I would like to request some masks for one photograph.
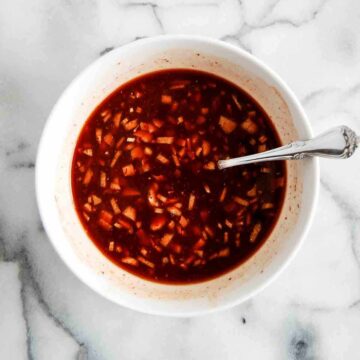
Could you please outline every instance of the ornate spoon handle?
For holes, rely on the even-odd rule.
[[[312,139],[303,141],[296,141],[284,146],[260,153],[231,159],[218,161],[218,168],[221,169],[236,166],[267,161],[284,160],[299,160],[307,157],[318,156],[322,157],[346,159],[352,156],[360,142],[360,137],[356,135],[356,133],[347,126],[340,126],[329,130],[326,132]]]

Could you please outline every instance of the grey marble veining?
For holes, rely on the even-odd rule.
[[[282,76],[302,101],[316,134],[337,124],[345,124],[360,132],[360,3],[355,0],[218,0],[86,1],[2,0],[0,15],[0,269],[0,359],[97,359],[261,359],[318,360],[359,359],[360,317],[360,159],[358,154],[346,161],[322,160],[320,198],[314,222],[305,244],[289,268],[267,289],[251,300],[230,310],[199,318],[175,319],[140,314],[108,302],[81,283],[63,264],[51,246],[42,227],[36,205],[34,191],[34,170],[37,145],[48,114],[66,85],[87,65],[113,48],[140,38],[167,33],[181,33],[207,35],[235,44],[263,60]]]

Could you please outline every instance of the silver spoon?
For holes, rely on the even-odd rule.
[[[303,159],[307,157],[318,156],[322,157],[346,159],[352,156],[360,142],[360,136],[357,136],[355,132],[346,126],[338,126],[312,139],[303,141],[296,141],[284,146],[267,151],[251,155],[224,160],[219,160],[217,165],[219,169],[223,169],[235,166],[243,165],[267,161],[286,160],[296,160]]]

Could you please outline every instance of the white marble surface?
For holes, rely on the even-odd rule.
[[[139,38],[166,33],[182,33],[207,35],[236,44],[263,60],[281,75],[296,93],[307,111],[315,132],[319,132],[333,125],[346,124],[360,132],[360,2],[356,0],[153,0],[118,1],[96,0],[90,1],[2,0],[0,14],[0,261],[0,359],[125,359],[264,359],[315,360],[360,359],[360,154],[347,161],[322,161],[320,198],[315,220],[304,246],[290,267],[267,289],[250,301],[225,312],[199,318],[177,319],[143,315],[115,305],[100,297],[80,282],[64,265],[50,244],[41,226],[34,195],[34,162],[39,138],[49,111],[64,88],[79,71],[108,50]]]

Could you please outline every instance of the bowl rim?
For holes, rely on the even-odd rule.
[[[92,62],[76,76],[62,92],[52,109],[45,123],[39,143],[36,157],[35,176],[35,191],[40,217],[49,240],[62,260],[71,271],[74,274],[85,284],[98,294],[119,305],[144,313],[158,315],[178,317],[198,316],[228,309],[245,301],[251,298],[260,292],[278,277],[295,257],[304,241],[308,233],[314,217],[319,194],[319,162],[317,158],[307,159],[308,173],[312,190],[308,199],[309,210],[304,220],[304,225],[297,237],[297,241],[287,255],[273,271],[261,280],[257,286],[245,295],[240,296],[233,300],[218,304],[211,308],[181,312],[161,311],[153,310],[143,306],[143,307],[111,297],[95,284],[90,282],[76,266],[64,256],[55,239],[55,235],[51,228],[51,222],[47,214],[47,198],[43,196],[41,189],[41,183],[43,175],[42,155],[46,150],[44,144],[52,126],[54,115],[62,101],[79,80],[87,73],[91,71],[93,67],[97,66],[102,62],[106,62],[107,58],[114,56],[114,53],[121,53],[132,47],[140,47],[144,44],[148,44],[174,40],[179,41],[198,41],[208,45],[220,47],[238,54],[254,63],[269,75],[276,83],[279,88],[288,96],[298,112],[299,112],[304,130],[308,137],[312,137],[313,134],[310,123],[301,104],[293,92],[277,73],[256,57],[237,46],[219,40],[204,36],[184,35],[160,35],[152,37],[136,40],[116,48]]]

